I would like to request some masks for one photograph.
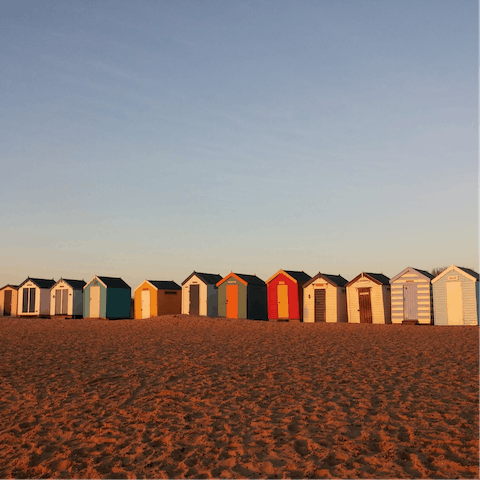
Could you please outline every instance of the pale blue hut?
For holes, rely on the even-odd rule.
[[[432,280],[434,311],[434,325],[478,325],[479,303],[478,305],[479,293],[479,274],[470,269],[452,265]]]
[[[131,306],[131,289],[129,285],[120,278],[115,277],[95,276],[84,286],[83,302],[84,301],[83,312],[84,318],[102,318],[113,319],[130,318]]]
[[[433,300],[431,282],[434,276],[427,271],[408,267],[395,276],[390,280],[391,290],[391,316],[393,324],[433,324]]]

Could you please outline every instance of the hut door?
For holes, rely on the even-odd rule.
[[[358,288],[359,301],[360,323],[372,323],[372,312],[371,299],[370,288]]]
[[[35,288],[24,288],[23,291],[23,296],[22,313],[33,313],[35,312],[35,308],[36,290]]]
[[[227,318],[238,318],[238,285],[234,284],[235,285],[227,285],[226,294],[226,314]]]
[[[92,318],[99,318],[100,316],[100,286],[91,286],[90,289],[90,295],[89,316]]]
[[[61,293],[62,295],[62,290],[58,289],[56,290],[55,291],[55,315],[60,315],[61,313],[61,304],[62,298]]]
[[[326,293],[324,289],[315,289],[315,322],[326,322],[326,298],[325,293]]]
[[[415,320],[418,318],[417,297],[417,285],[413,284],[405,284],[404,287],[404,312],[405,320]]]
[[[12,293],[12,291],[10,290],[5,290],[4,295],[4,316],[10,316],[11,314]]]
[[[68,313],[68,289],[64,289],[62,292],[62,305],[61,314],[63,315],[67,315]]]
[[[142,290],[141,293],[141,301],[142,319],[149,318],[150,316],[150,290],[146,289],[148,290]]]
[[[461,282],[447,282],[446,285],[447,318],[448,325],[463,325],[463,316],[462,293]]]
[[[289,317],[288,291],[288,285],[278,285],[277,288],[278,313],[278,319],[288,319]]]
[[[190,285],[190,306],[189,311],[190,315],[199,315],[199,286],[200,285],[196,284],[194,285]]]

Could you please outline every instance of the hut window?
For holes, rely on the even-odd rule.
[[[163,292],[167,295],[170,294],[176,295],[178,292],[176,291],[167,291]]]

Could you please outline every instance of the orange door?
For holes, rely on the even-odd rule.
[[[238,285],[227,285],[226,300],[226,316],[229,318],[238,318]]]

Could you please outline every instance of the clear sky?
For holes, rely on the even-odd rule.
[[[89,279],[94,275],[120,276],[135,289],[142,279],[183,281],[193,270],[224,275],[232,271],[268,278],[280,268],[339,274],[350,280],[362,271],[382,272],[391,278],[408,266],[425,269],[456,264],[478,269],[478,1],[444,0],[180,1],[47,1],[3,0],[0,4],[0,126],[1,185],[0,284],[20,283],[27,277]]]

